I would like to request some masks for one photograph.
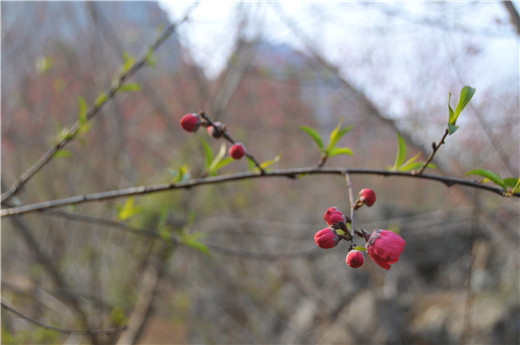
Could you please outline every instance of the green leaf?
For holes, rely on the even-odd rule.
[[[174,181],[174,183],[178,183],[189,179],[191,176],[189,172],[188,164],[187,166],[186,164],[178,168],[178,170],[175,170],[171,169],[170,172],[175,178]]]
[[[92,124],[91,122],[86,122],[82,124],[81,124],[78,129],[78,133],[81,134],[87,133],[91,128]]]
[[[63,149],[59,149],[61,150],[57,150],[54,154],[54,157],[57,158],[63,158],[71,156],[71,152],[69,150]]]
[[[140,85],[136,83],[129,83],[121,86],[118,90],[118,92],[130,92],[137,91],[141,90],[141,85]]]
[[[364,247],[360,246],[356,246],[355,248],[354,246],[354,250],[362,251],[366,251],[367,249]]]
[[[456,132],[459,128],[461,126],[454,125],[450,123],[448,123],[448,129],[449,135],[451,135]]]
[[[154,56],[153,55],[153,50],[154,49],[150,48],[147,53],[146,57],[146,61],[150,67],[154,68],[156,65],[156,60]]]
[[[249,170],[250,171],[254,170],[256,168],[256,164],[255,163],[251,158],[246,156],[248,162]]]
[[[327,148],[327,152],[328,152],[333,148],[334,148],[343,135],[352,129],[352,126],[347,127],[345,128],[341,128],[343,120],[343,118],[341,118],[339,123],[337,127],[332,131],[330,136],[329,137],[329,142]]]
[[[227,165],[234,161],[235,160],[231,157],[227,157],[223,159],[215,165],[214,170],[216,172]]]
[[[457,119],[460,114],[466,106],[469,103],[476,91],[476,89],[465,85],[461,91],[459,101],[457,106],[455,110],[455,118]]]
[[[516,193],[520,191],[520,178],[505,178],[504,181],[505,185],[509,188],[511,188],[511,192],[514,193]]]
[[[409,159],[405,162],[400,165],[403,166],[410,164],[414,162],[420,157],[421,153],[422,152],[418,152],[416,155]]]
[[[201,138],[200,139],[200,140],[203,146],[205,154],[205,166],[206,170],[209,170],[209,168],[213,160],[213,154],[211,146],[208,143],[205,139]]]
[[[412,171],[421,168],[424,164],[426,162],[411,162],[413,163],[405,164],[404,164],[397,169],[399,171],[403,172]],[[436,165],[429,163],[427,167],[430,168],[436,168]]]
[[[406,156],[407,150],[405,141],[399,133],[397,133],[398,141],[398,149],[396,159],[393,168],[394,171],[396,169],[404,163]]]
[[[449,94],[449,100],[448,104],[449,110],[449,124],[453,124],[454,125],[456,121],[455,116],[455,114],[451,106],[451,91]]]
[[[266,168],[275,163],[279,161],[281,157],[281,154],[277,154],[279,155],[275,156],[273,160],[270,160],[262,163],[259,165],[263,168]]]
[[[95,106],[99,107],[100,106],[108,100],[108,96],[104,93],[103,93],[99,95],[95,102]]]
[[[338,155],[345,154],[352,156],[353,156],[353,152],[350,148],[344,147],[334,147],[328,152],[328,156],[331,157]]]
[[[424,164],[424,162],[413,162],[408,164],[404,164],[396,169],[399,171],[404,172],[415,170],[421,168]]]
[[[121,220],[125,220],[138,213],[142,210],[142,207],[135,207],[134,204],[134,199],[133,197],[129,197],[125,202],[121,208],[119,210],[117,217]]]
[[[126,52],[124,52],[123,55],[124,60],[123,73],[127,73],[132,67],[135,63],[136,58],[130,55]]]
[[[82,125],[86,123],[87,121],[87,104],[84,98],[80,96],[79,98],[78,96],[79,109],[79,114],[78,116],[80,125]]]
[[[215,174],[217,171],[216,167],[219,163],[224,157],[226,153],[226,146],[223,142],[222,144],[219,151],[213,160],[208,168],[208,172],[211,174]]]
[[[58,135],[57,140],[57,142],[60,142],[69,140],[72,138],[72,134],[69,128],[67,127],[63,127],[65,128],[62,128]]]
[[[483,169],[475,169],[470,171],[465,174],[466,176],[471,175],[478,175],[487,178],[503,188],[506,189],[506,184],[502,178],[496,173],[489,170]]]
[[[323,151],[324,149],[324,145],[321,137],[318,132],[314,129],[310,127],[306,126],[300,126],[300,130],[301,129],[307,133],[313,139],[320,149],[320,151]]]
[[[203,243],[199,241],[200,236],[201,238],[201,233],[197,233],[193,234],[183,235],[181,238],[181,243],[192,248],[197,250],[203,253],[204,254],[209,256],[211,253],[208,247]]]
[[[509,177],[511,178],[504,178],[503,180],[504,182],[507,187],[515,187],[520,180],[519,178]]]

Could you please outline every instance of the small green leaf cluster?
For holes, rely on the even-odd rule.
[[[59,143],[70,140],[73,136],[72,132],[71,132],[70,128],[66,127],[61,127],[61,124],[58,123],[58,134],[56,138],[56,143]]]
[[[199,251],[204,254],[209,256],[211,253],[207,245],[200,241],[200,239],[204,237],[206,234],[201,232],[191,233],[187,233],[184,231],[179,235],[181,235],[180,240],[181,244],[192,248]]]
[[[172,182],[177,183],[182,182],[191,178],[191,175],[189,171],[188,165],[184,165],[180,166],[177,170],[171,169],[170,168],[170,172],[174,177],[174,181]]]
[[[450,136],[459,128],[456,123],[461,113],[468,103],[469,103],[476,91],[476,89],[468,86],[464,86],[460,94],[459,101],[455,110],[452,109],[451,104],[451,91],[449,94],[449,99],[448,103],[449,113],[448,130]]]
[[[87,113],[88,109],[87,104],[84,98],[80,96],[79,98],[78,96],[79,110],[78,118],[79,126],[78,133],[80,134],[84,134],[88,132],[91,128],[91,124],[88,120]]]
[[[119,205],[117,208],[117,218],[120,220],[125,220],[143,211],[143,207],[134,205],[134,198],[132,197],[127,198],[127,199],[123,205]]]
[[[329,157],[345,154],[352,156],[353,152],[350,148],[346,147],[338,147],[336,146],[339,141],[346,133],[352,129],[352,126],[342,128],[343,119],[341,119],[337,127],[330,133],[328,144],[326,148],[321,137],[317,131],[313,128],[308,126],[300,126],[300,128],[308,134],[314,141],[320,150],[322,161],[326,160]]]
[[[226,153],[226,146],[223,142],[218,152],[216,155],[214,155],[211,147],[207,141],[202,138],[199,138],[203,146],[205,154],[205,168],[207,172],[210,176],[217,176],[218,171],[235,160],[231,157],[224,158]]]
[[[124,62],[122,70],[123,73],[127,73],[134,65],[136,60],[136,58],[128,53],[129,52],[124,52],[123,54],[123,58]]]
[[[153,50],[154,49],[150,48],[147,53],[146,57],[146,61],[149,66],[153,68],[155,68],[156,64],[156,59],[153,54]]]
[[[407,160],[406,159],[407,151],[407,147],[405,142],[401,135],[397,133],[398,141],[398,148],[396,158],[393,166],[388,166],[387,169],[393,171],[399,171],[403,172],[412,171],[421,168],[426,162],[416,161],[420,156],[422,152],[419,152],[414,156]],[[429,163],[428,167],[432,168],[436,168],[436,165]]]
[[[511,195],[520,192],[520,178],[513,177],[507,178],[502,178],[499,174],[489,170],[485,169],[476,169],[469,171],[465,174],[466,176],[471,175],[476,175],[484,177],[483,183],[490,181],[503,188],[507,195]]]

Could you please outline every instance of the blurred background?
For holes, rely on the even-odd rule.
[[[387,272],[368,259],[360,270],[346,266],[347,243],[326,251],[314,245],[313,234],[325,226],[322,213],[333,204],[348,214],[349,205],[343,177],[313,176],[297,179],[250,180],[135,197],[136,215],[122,220],[119,211],[126,200],[102,202],[1,219],[2,302],[46,324],[69,329],[100,329],[128,325],[127,331],[92,335],[64,334],[42,328],[2,309],[2,343],[9,344],[183,344],[187,343],[412,344],[517,344],[520,336],[519,255],[519,201],[487,192],[425,180],[354,175],[354,193],[367,186],[377,192],[377,203],[356,213],[356,226],[366,229],[393,229],[407,241],[400,261]],[[347,3],[263,3],[201,2],[173,36],[156,52],[156,66],[143,68],[129,81],[141,84],[141,91],[116,95],[92,122],[91,130],[67,146],[71,156],[55,158],[10,202],[22,204],[135,186],[171,182],[176,171],[186,164],[192,177],[204,175],[204,153],[200,138],[207,140],[217,152],[222,142],[211,139],[203,129],[193,135],[180,130],[179,119],[186,113],[205,110],[211,118],[226,123],[231,132],[260,162],[282,155],[273,168],[313,166],[321,159],[315,144],[298,126],[314,126],[325,138],[343,117],[345,126],[354,126],[339,143],[354,150],[354,156],[333,156],[325,166],[383,169],[394,164],[398,132],[406,139],[409,157],[421,151],[424,161],[446,129],[448,93],[452,92],[453,107],[464,84],[478,89],[459,121],[460,130],[445,141],[434,160],[438,168],[428,173],[462,177],[470,169],[485,168],[507,177],[519,177],[519,51],[520,21],[517,2]],[[78,119],[78,97],[84,97],[89,105],[109,86],[122,67],[124,54],[140,57],[163,29],[183,15],[191,2],[2,2],[1,102],[2,190],[7,188],[55,142],[61,127],[70,126]],[[147,229],[175,235],[190,234],[210,247],[210,254],[151,236]],[[248,170],[246,160],[229,164],[221,174]]]

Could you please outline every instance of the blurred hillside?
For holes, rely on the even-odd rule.
[[[125,332],[84,336],[44,330],[2,309],[2,344],[106,343],[175,344],[187,343],[416,344],[516,344],[520,336],[519,256],[520,216],[518,200],[459,186],[448,187],[433,181],[353,175],[354,190],[369,186],[377,192],[377,204],[356,212],[356,225],[368,230],[384,228],[398,231],[407,243],[400,261],[387,272],[366,257],[366,264],[356,271],[345,265],[346,244],[325,251],[313,244],[313,233],[324,227],[323,212],[334,204],[346,213],[349,207],[344,179],[322,175],[290,179],[258,179],[136,197],[134,201],[140,212],[126,220],[118,216],[125,199],[95,203],[2,219],[2,301],[46,324],[72,329],[128,327]],[[503,4],[423,4],[435,19],[446,13],[472,13],[482,20],[477,25],[461,18],[461,26],[450,26],[451,21],[431,23],[422,17],[404,18],[409,8],[395,3],[391,14],[367,4],[308,4],[309,17],[292,17],[281,8],[242,3],[235,7],[232,51],[220,76],[210,80],[195,61],[188,31],[205,23],[189,20],[155,53],[156,66],[143,68],[129,82],[141,84],[141,91],[116,95],[93,120],[91,130],[67,146],[71,156],[56,158],[39,172],[10,203],[23,204],[134,186],[173,182],[173,172],[186,165],[192,178],[205,174],[202,138],[217,152],[222,142],[210,139],[203,128],[193,135],[180,130],[179,119],[186,113],[205,110],[211,118],[224,122],[234,137],[262,162],[281,156],[274,169],[317,165],[320,152],[300,126],[313,126],[325,139],[343,118],[343,126],[354,126],[338,145],[351,147],[355,155],[331,157],[325,166],[382,169],[395,163],[398,131],[407,139],[409,158],[422,150],[424,161],[446,128],[448,92],[453,92],[452,105],[464,83],[479,86],[457,134],[448,138],[433,162],[439,167],[426,172],[461,177],[472,168],[492,169],[506,177],[519,175],[519,129],[518,68],[505,71],[511,76],[505,79],[488,71],[501,65],[490,51],[508,41],[508,58],[519,40]],[[90,105],[109,87],[128,56],[140,57],[170,20],[156,2],[2,2],[2,191],[7,188],[54,143],[62,127],[71,126],[78,117],[80,95]],[[287,30],[303,42],[299,47],[269,38],[261,21],[276,16],[289,27],[315,20],[333,22],[327,16],[347,17],[347,12],[357,12],[365,25],[376,25],[359,31],[359,21],[343,22],[347,67],[333,64],[317,47],[325,37],[305,37],[301,31]],[[178,236],[196,234],[211,247],[211,255],[149,235],[151,230]],[[220,174],[248,170],[246,160],[227,165]],[[456,43],[452,51],[441,45],[446,35]],[[417,61],[411,64],[402,54],[409,52]],[[208,30],[225,23],[217,17]],[[374,23],[374,10],[386,19]],[[467,67],[486,66],[485,71]]]

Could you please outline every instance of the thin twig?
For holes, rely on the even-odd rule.
[[[154,53],[175,30],[181,24],[188,19],[188,16],[198,3],[196,3],[189,8],[181,19],[167,28],[159,38],[153,43],[145,54],[127,71],[121,74],[108,90],[104,93],[106,96],[106,100],[90,108],[86,115],[86,120],[89,121],[96,116],[106,103],[114,97],[118,91],[131,76],[135,74],[138,70],[147,65],[149,54]],[[82,125],[78,119],[68,130],[68,134],[52,147],[47,150],[31,167],[27,169],[13,185],[5,192],[1,196],[1,201],[4,202],[19,192],[28,181],[39,171],[53,159],[57,151],[61,150],[71,141],[75,138],[80,131]]]
[[[326,162],[328,157],[329,156],[325,154],[324,153],[321,157],[319,162],[317,166],[318,168],[322,168]]]
[[[441,145],[445,143],[444,141],[447,136],[449,133],[449,131],[447,127],[443,136],[438,144],[434,142],[432,143],[432,147],[433,151],[429,157],[420,170],[419,170],[412,172],[415,175],[421,175],[433,159],[433,158],[440,147]]]
[[[247,149],[246,148],[245,154],[250,160],[254,162],[255,166],[259,169],[261,175],[263,175],[267,172],[263,169],[258,161],[249,153]],[[233,144],[237,143],[236,142],[229,134],[229,133],[226,128],[222,133],[222,136],[228,141]],[[212,120],[207,116],[205,112],[201,112],[200,115],[205,120],[208,122],[208,125],[217,128]]]
[[[351,237],[352,237],[351,242],[351,246],[355,246],[354,242],[355,232],[355,218],[354,220],[355,203],[353,193],[352,183],[351,180],[350,175],[347,170],[344,174],[344,176],[346,181],[348,193],[349,202],[350,206],[350,219],[352,232]]]
[[[62,289],[61,295],[66,303],[77,315],[84,328],[89,328],[88,316],[82,306],[78,297],[70,292],[68,288],[68,284],[63,274],[58,270],[53,261],[46,251],[42,247],[40,241],[37,240],[25,219],[21,217],[12,217],[11,221],[13,225],[18,231],[17,233],[21,236],[25,243],[28,247],[31,254],[35,259],[48,273],[57,288]],[[91,341],[93,344],[97,344],[97,340],[93,334],[91,334]]]
[[[40,214],[68,219],[74,221],[113,227],[124,231],[128,233],[153,238],[167,242],[171,245],[185,245],[180,238],[171,233],[167,240],[157,230],[150,228],[142,228],[129,225],[123,222],[102,218],[55,210],[46,210]],[[209,249],[218,254],[249,259],[271,261],[290,258],[295,259],[303,257],[311,257],[320,254],[320,251],[316,251],[314,247],[309,250],[285,253],[276,253],[254,252],[225,247],[212,243],[204,243]]]
[[[479,193],[475,192],[474,194],[472,218],[470,232],[470,240],[471,246],[469,250],[469,259],[468,275],[466,281],[466,288],[465,286],[466,297],[463,310],[462,331],[460,343],[462,345],[467,344],[469,336],[471,333],[471,317],[470,315],[471,305],[473,301],[473,294],[471,289],[476,259],[475,230],[479,228],[479,206],[478,208],[479,200]]]
[[[166,183],[148,186],[142,186],[96,193],[79,195],[65,198],[24,205],[16,207],[5,208],[0,211],[0,217],[17,215],[59,207],[95,201],[100,201],[137,195],[141,195],[169,190],[182,189],[187,189],[204,185],[209,185],[233,181],[260,178],[277,178],[275,177],[293,178],[306,175],[344,175],[345,173],[365,175],[396,176],[424,179],[441,182],[449,187],[453,185],[461,185],[484,190],[492,192],[505,197],[508,193],[502,188],[484,184],[477,181],[472,181],[459,178],[424,174],[416,175],[411,172],[404,172],[373,169],[356,169],[328,168],[304,167],[300,168],[273,170],[266,172],[262,175],[255,172],[244,172],[224,175],[213,177],[197,178],[177,183]],[[516,193],[509,196],[520,197],[520,193]]]
[[[94,329],[80,330],[59,328],[45,324],[32,318],[9,306],[3,302],[1,302],[1,307],[24,319],[28,321],[44,328],[62,333],[69,334],[81,334],[86,335],[99,334],[103,333],[109,335],[116,332],[120,332],[125,330],[126,326],[121,327],[117,328],[105,329]]]

